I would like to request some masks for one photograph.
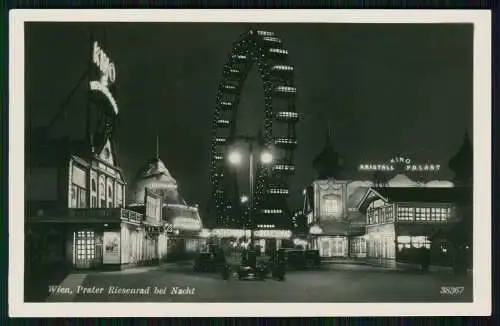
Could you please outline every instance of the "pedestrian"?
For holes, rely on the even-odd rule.
[[[425,247],[425,245],[421,245],[423,246],[419,249],[419,258],[421,266],[421,272],[423,273],[427,273],[429,269],[430,261],[430,250]]]

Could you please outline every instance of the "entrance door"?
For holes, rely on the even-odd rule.
[[[333,244],[333,256],[337,257],[341,257],[344,256],[344,243],[343,238],[335,238],[332,240]]]
[[[331,256],[330,241],[329,239],[326,239],[321,241],[321,254],[319,254],[323,257],[329,257]]]
[[[75,263],[76,268],[83,269],[90,268],[95,258],[96,247],[95,238],[95,232],[90,230],[86,230],[82,231],[77,231],[75,239],[76,243],[75,248],[75,252],[76,256]]]

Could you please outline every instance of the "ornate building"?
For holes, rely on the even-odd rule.
[[[197,252],[205,241],[199,236],[202,229],[202,223],[197,206],[188,205],[179,192],[176,180],[173,178],[163,162],[158,157],[148,161],[146,165],[140,169],[135,179],[133,191],[131,191],[131,195],[129,209],[138,211],[137,210],[144,206],[145,192],[148,190],[158,195],[162,201],[162,220],[174,228],[170,232],[166,251],[168,259],[184,258],[188,257]]]
[[[304,205],[303,210],[306,215],[309,228],[309,246],[320,251],[322,257],[360,257],[377,260],[382,263],[394,266],[396,262],[396,257],[407,260],[402,253],[396,254],[411,245],[413,236],[425,246],[430,246],[432,235],[444,226],[452,224],[457,201],[463,199],[463,191],[455,187],[453,182],[444,180],[414,181],[405,174],[398,172],[391,178],[368,180],[337,180],[342,167],[340,157],[333,147],[328,134],[324,149],[314,160],[314,166],[317,171],[317,180],[304,190]],[[442,257],[443,248],[436,244],[436,260],[440,261],[447,260]],[[455,163],[457,159],[452,159],[449,164],[464,166],[468,165]],[[467,152],[467,146],[463,144],[461,152]],[[406,237],[410,237],[410,242],[404,243]],[[466,172],[460,172],[460,176],[467,176]],[[466,154],[456,154],[463,159]]]
[[[138,252],[131,252],[125,234],[140,232],[144,227],[144,219],[142,214],[124,209],[126,184],[115,153],[113,141],[110,136],[103,138],[103,142],[92,146],[87,141],[49,140],[37,135],[37,141],[30,146],[28,165],[26,169],[27,203],[26,235],[27,243],[27,262],[32,265],[47,264],[55,265],[59,264],[78,269],[95,268],[118,268],[139,263],[150,258]]]

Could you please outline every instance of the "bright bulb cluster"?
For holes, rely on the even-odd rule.
[[[257,33],[258,35],[263,36],[273,36],[274,34],[273,32],[265,31],[258,30]]]
[[[277,43],[281,43],[281,40],[278,38],[276,37],[266,36],[262,38],[264,41],[269,42]]]
[[[294,67],[289,65],[276,65],[272,67],[271,70],[276,71],[293,71],[294,69]]]
[[[221,125],[229,125],[230,122],[228,121],[230,120],[220,119],[216,121],[218,122],[217,123]]]
[[[279,165],[272,166],[274,170],[285,171],[294,171],[295,167],[293,165],[279,164]]]
[[[281,111],[283,112],[278,112],[276,113],[276,117],[281,118],[298,118],[299,114],[297,112],[285,111]]]
[[[232,90],[236,90],[236,86],[227,84],[225,84],[224,87],[225,89]]]
[[[255,237],[266,238],[286,239],[290,238],[292,234],[290,230],[256,230],[254,233]]]
[[[276,48],[270,48],[269,51],[271,53],[280,54],[284,55],[288,54],[288,51],[284,49]]]
[[[233,60],[234,59],[245,60],[247,59],[247,56],[245,55],[232,55]]]
[[[294,93],[296,92],[296,88],[291,86],[277,86],[275,89],[275,91],[279,92],[290,93]]]
[[[276,144],[297,144],[297,140],[289,138],[276,138],[275,141]]]
[[[282,210],[280,209],[263,209],[263,213],[266,214],[281,214],[282,212]]]
[[[273,194],[288,194],[288,189],[277,189],[273,188],[268,190],[268,193]]]
[[[268,229],[276,227],[274,226],[276,225],[268,224],[260,224],[256,226],[259,228],[264,228]]]

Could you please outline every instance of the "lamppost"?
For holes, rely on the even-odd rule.
[[[254,201],[254,143],[259,140],[255,137],[241,136],[234,139],[242,140],[249,144],[249,196],[244,196],[240,199],[242,203],[248,202],[248,217],[250,224],[250,243],[253,249],[254,245],[254,221],[253,217]],[[229,153],[228,159],[231,164],[237,166],[241,164],[242,158],[241,154],[238,151],[234,150]],[[263,149],[260,153],[260,162],[267,165],[273,162],[273,156],[269,150]]]

